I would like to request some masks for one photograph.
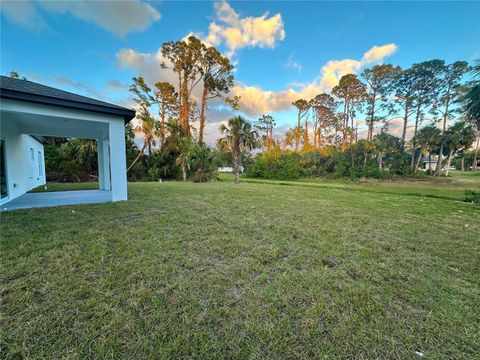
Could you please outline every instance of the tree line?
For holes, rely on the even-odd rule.
[[[328,147],[338,148],[342,153],[360,151],[364,153],[364,165],[370,157],[376,156],[379,168],[383,169],[382,154],[392,148],[392,143],[398,143],[397,153],[403,156],[403,167],[414,174],[418,171],[420,159],[425,155],[439,157],[433,172],[438,176],[445,167],[447,174],[453,156],[457,154],[464,155],[480,134],[478,115],[473,113],[473,105],[468,109],[467,100],[472,97],[478,87],[478,64],[472,69],[465,60],[447,64],[442,60],[436,59],[415,64],[406,69],[388,64],[383,64],[364,69],[360,76],[353,74],[344,75],[330,93],[321,93],[310,99],[298,99],[292,103],[297,113],[296,126],[289,128],[285,133],[282,141],[274,141],[272,135],[265,134],[268,141],[264,144],[267,150],[276,145],[296,151],[307,152]],[[400,138],[396,139],[387,133],[392,119],[400,119],[402,125]],[[363,122],[367,127],[365,139],[359,140],[359,122]],[[477,79],[469,82],[464,82],[465,75],[472,70]],[[412,128],[412,138],[407,142],[407,128]],[[477,159],[476,155],[471,164],[475,170]],[[380,126],[379,132],[374,130]]]
[[[216,49],[191,36],[184,40],[164,42],[161,48],[162,60],[159,70],[174,75],[175,83],[163,81],[149,84],[140,76],[134,77],[130,89],[137,104],[137,126],[126,125],[127,171],[130,180],[187,179],[202,181],[213,180],[219,166],[228,165],[234,168],[236,182],[242,165],[251,176],[274,177],[283,172],[310,176],[330,172],[343,176],[358,174],[381,177],[387,173],[410,174],[418,172],[421,157],[438,157],[435,168],[428,172],[439,175],[460,157],[463,170],[466,158],[470,160],[472,169],[476,169],[479,131],[479,89],[480,65],[479,61],[472,67],[462,60],[449,64],[437,59],[418,63],[406,69],[389,64],[382,64],[364,69],[360,75],[350,74],[344,75],[330,93],[321,93],[310,99],[299,98],[291,104],[296,110],[295,126],[289,128],[279,139],[275,131],[276,121],[271,114],[263,114],[255,121],[251,122],[241,117],[234,117],[219,129],[222,135],[213,148],[205,145],[205,130],[210,106],[226,106],[238,111],[240,98],[231,95],[234,79],[234,65]],[[47,163],[47,172],[52,171],[57,178],[86,180],[80,169],[95,173],[96,149],[90,142],[73,139],[51,142],[49,153],[55,155]],[[394,117],[402,122],[401,135],[397,137],[387,133]],[[134,141],[135,134],[143,136],[143,143],[139,148]],[[359,129],[364,123],[367,129],[365,136],[359,136]],[[476,138],[478,142],[473,157],[469,151]],[[254,157],[250,151],[255,148],[262,148]],[[412,137],[407,142],[407,131],[412,128]],[[471,73],[472,81],[463,81]]]

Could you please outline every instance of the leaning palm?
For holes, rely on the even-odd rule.
[[[127,169],[127,172],[132,168],[145,152],[148,147],[150,153],[152,146],[156,146],[156,142],[155,138],[158,134],[156,122],[150,115],[147,110],[143,109],[140,115],[136,116],[140,122],[140,125],[137,125],[134,129],[135,134],[143,134],[143,140],[144,142],[142,148],[137,156]]]
[[[229,119],[227,124],[221,124],[220,129],[221,133],[225,135],[220,141],[222,145],[229,149],[232,154],[233,160],[233,169],[235,176],[235,183],[239,183],[239,178],[241,158],[242,152],[246,150],[252,150],[258,146],[258,133],[253,128],[250,122],[240,116]]]
[[[182,173],[182,180],[185,181],[187,180],[187,174],[190,169],[192,161],[194,157],[195,153],[195,144],[191,137],[187,136],[180,138],[178,142],[176,147],[179,152],[179,154],[176,160],[176,164],[180,166]]]

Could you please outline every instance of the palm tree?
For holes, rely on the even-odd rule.
[[[179,154],[176,160],[176,164],[180,166],[182,173],[182,180],[185,181],[187,180],[187,173],[190,168],[192,160],[195,154],[195,144],[191,137],[183,137],[179,139],[177,147]]]
[[[448,154],[446,162],[446,170],[445,175],[448,176],[449,174],[450,165],[452,156],[458,151],[465,150],[471,146],[475,140],[475,133],[472,126],[465,122],[461,121],[456,123],[447,130],[446,134],[446,139],[445,144],[448,150]]]
[[[156,145],[156,141],[155,137],[158,136],[158,130],[156,125],[156,121],[152,118],[147,109],[143,108],[140,113],[137,117],[140,121],[140,125],[138,125],[134,128],[134,132],[143,134],[144,143],[140,152],[138,155],[130,165],[127,170],[127,172],[132,168],[145,152],[148,147],[149,153],[151,153],[151,148]]]
[[[477,159],[479,147],[480,139],[480,71],[480,59],[478,59],[472,67],[471,73],[473,74],[474,79],[469,84],[468,90],[462,100],[463,104],[463,111],[468,121],[475,127],[477,135],[477,140],[475,150],[475,155],[472,164],[472,170],[476,172],[477,166]]]
[[[382,131],[382,132],[374,136],[374,139],[378,153],[378,165],[380,170],[384,169],[383,168],[384,162],[384,157],[387,155],[391,155],[399,150],[400,145],[399,142],[400,139],[392,135]]]
[[[225,135],[225,136],[219,140],[231,151],[233,158],[233,168],[235,176],[235,183],[239,183],[239,175],[242,151],[251,150],[258,146],[258,133],[253,128],[250,122],[239,115],[228,120],[228,124],[221,124],[220,129],[221,133]]]
[[[419,145],[419,152],[414,171],[416,174],[418,171],[419,165],[422,155],[425,150],[428,150],[428,154],[430,155],[432,148],[438,144],[440,140],[441,131],[436,126],[432,124],[425,127],[418,131],[412,140],[413,140],[415,144]],[[413,158],[415,155],[415,149],[413,149]]]

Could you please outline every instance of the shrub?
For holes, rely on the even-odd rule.
[[[300,162],[300,155],[292,152],[283,152],[279,150],[273,150],[257,156],[253,164],[248,167],[246,173],[248,177],[269,179],[290,180],[295,180],[301,177],[302,173],[302,170]]]
[[[471,190],[466,190],[465,193],[464,201],[467,202],[473,203],[477,205],[480,205],[480,192]]]

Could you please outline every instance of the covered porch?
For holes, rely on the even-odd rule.
[[[2,193],[0,209],[5,210],[104,202],[127,200],[127,186],[124,126],[136,115],[134,111],[111,104],[23,80],[6,79],[2,76],[1,107],[1,130],[5,167],[3,175],[6,179],[6,196]],[[27,193],[32,189],[46,182],[46,177],[32,175],[43,182],[33,184],[30,180],[32,176],[29,147],[24,140],[33,137],[38,140],[47,137],[57,137],[95,140],[97,144],[98,162],[98,190],[61,191],[57,192]],[[38,150],[39,157],[45,154]],[[42,167],[40,160],[38,165]],[[35,156],[35,167],[37,161]]]
[[[87,204],[108,202],[112,202],[112,191],[106,190],[77,190],[75,191],[63,191],[49,192],[27,193],[20,196],[2,205],[1,211],[6,211],[22,209],[35,208],[50,207],[70,205]]]

